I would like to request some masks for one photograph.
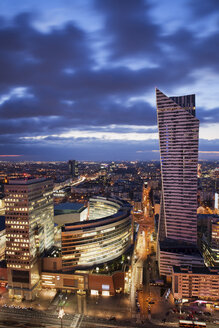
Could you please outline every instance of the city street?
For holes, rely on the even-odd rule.
[[[58,315],[61,305],[65,313],[62,322],[62,327],[80,328],[95,327],[149,327],[159,327],[160,323],[155,320],[151,323],[143,318],[139,319],[131,316],[130,299],[128,296],[120,295],[109,297],[82,296],[75,294],[58,294],[55,296],[53,291],[44,290],[38,295],[42,298],[36,301],[30,302],[26,301],[21,303],[21,302],[14,300],[9,300],[5,292],[1,298],[0,327],[41,328],[45,327],[56,328],[61,327],[61,321],[58,317]]]
[[[58,315],[49,312],[41,311],[33,311],[21,309],[15,309],[1,308],[0,315],[0,328],[5,327],[12,328],[10,327],[31,328],[56,328],[61,327],[61,321],[58,317]],[[106,327],[111,328],[121,327],[125,328],[126,327],[134,328],[135,327],[141,327],[156,328],[161,325],[153,324],[147,321],[143,323],[137,323],[133,320],[116,320],[115,317],[107,318],[101,318],[89,316],[79,315],[64,315],[62,322],[62,327],[65,328],[69,327],[73,328]]]

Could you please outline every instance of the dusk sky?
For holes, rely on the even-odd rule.
[[[219,159],[219,0],[202,1],[198,0],[58,0],[1,0],[0,5],[0,110],[1,114],[0,129],[0,160],[54,160],[65,161],[69,159],[84,160],[150,160],[159,159],[159,149],[155,100],[155,86],[168,96],[177,96],[196,93],[196,115],[200,121],[200,139],[199,143],[200,159]],[[21,155],[16,157],[4,155]]]

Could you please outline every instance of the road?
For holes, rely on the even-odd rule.
[[[2,307],[0,313],[0,328],[6,327],[11,328],[19,327],[20,328],[61,328],[61,320],[59,319],[57,314],[48,312],[20,309],[6,308]],[[85,316],[81,314],[77,314],[73,315],[66,315],[63,317],[62,328],[89,328],[95,327],[99,328],[103,327],[114,328],[118,327],[129,328],[143,327],[150,328],[157,328],[161,326],[154,324],[148,322],[144,322],[144,324],[137,324],[131,320],[126,320],[120,321],[113,319],[100,318]]]
[[[86,180],[86,177],[83,176],[81,177],[76,181],[75,182],[71,182],[71,179],[68,179],[65,181],[55,185],[53,191],[57,191],[65,187],[70,186],[74,186],[78,185]]]
[[[157,267],[155,253],[156,247],[156,243],[153,237],[154,229],[154,220],[153,215],[147,215],[147,213],[150,213],[148,206],[149,206],[148,200],[146,196],[146,201],[142,212],[146,214],[136,215],[133,212],[134,221],[139,224],[139,228],[135,247],[134,262],[132,266],[132,273],[133,283],[131,297],[132,305],[132,309],[134,301],[133,300],[134,288],[139,289],[137,296],[137,300],[140,306],[140,312],[135,315],[141,319],[155,320],[160,323],[165,317],[166,313],[172,305],[161,297],[160,296],[160,287],[156,288],[152,286],[150,286],[150,282],[159,278]],[[136,298],[135,299],[135,305],[136,303]]]

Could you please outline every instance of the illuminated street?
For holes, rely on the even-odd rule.
[[[32,327],[38,328],[45,327],[56,328],[61,327],[60,319],[58,318],[58,314],[47,312],[25,310],[10,308],[11,309],[3,308],[2,307],[0,315],[0,327],[15,327],[28,328]],[[150,327],[154,328],[159,327],[159,325],[148,323],[141,324],[137,324],[133,321],[127,319],[121,320],[113,319],[116,317],[111,317],[99,318],[96,316],[87,316],[78,314],[72,315],[65,314],[63,318],[63,328],[66,327],[77,328],[81,327],[85,328],[94,327],[132,327],[130,328],[139,327]]]

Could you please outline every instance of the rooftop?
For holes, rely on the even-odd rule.
[[[67,202],[65,203],[61,203],[54,206],[55,215],[61,214],[74,213],[81,213],[85,208],[85,206],[81,203],[75,203]]]
[[[217,214],[197,214],[197,218],[200,219],[207,219],[205,220],[210,219],[214,218],[219,219],[219,215]]]
[[[36,183],[43,182],[50,179],[45,178],[26,178],[24,179],[10,179],[8,183],[10,185],[28,185]]]
[[[203,267],[183,266],[173,266],[173,272],[176,273],[184,273],[201,274],[218,275],[219,275],[219,268],[215,268],[207,267],[203,266]]]
[[[194,256],[194,255],[201,258],[202,257],[198,248],[196,245],[187,243],[185,242],[178,241],[176,240],[167,239],[163,241],[160,241],[160,250],[165,252],[165,251],[174,253],[178,253],[188,255]]]

